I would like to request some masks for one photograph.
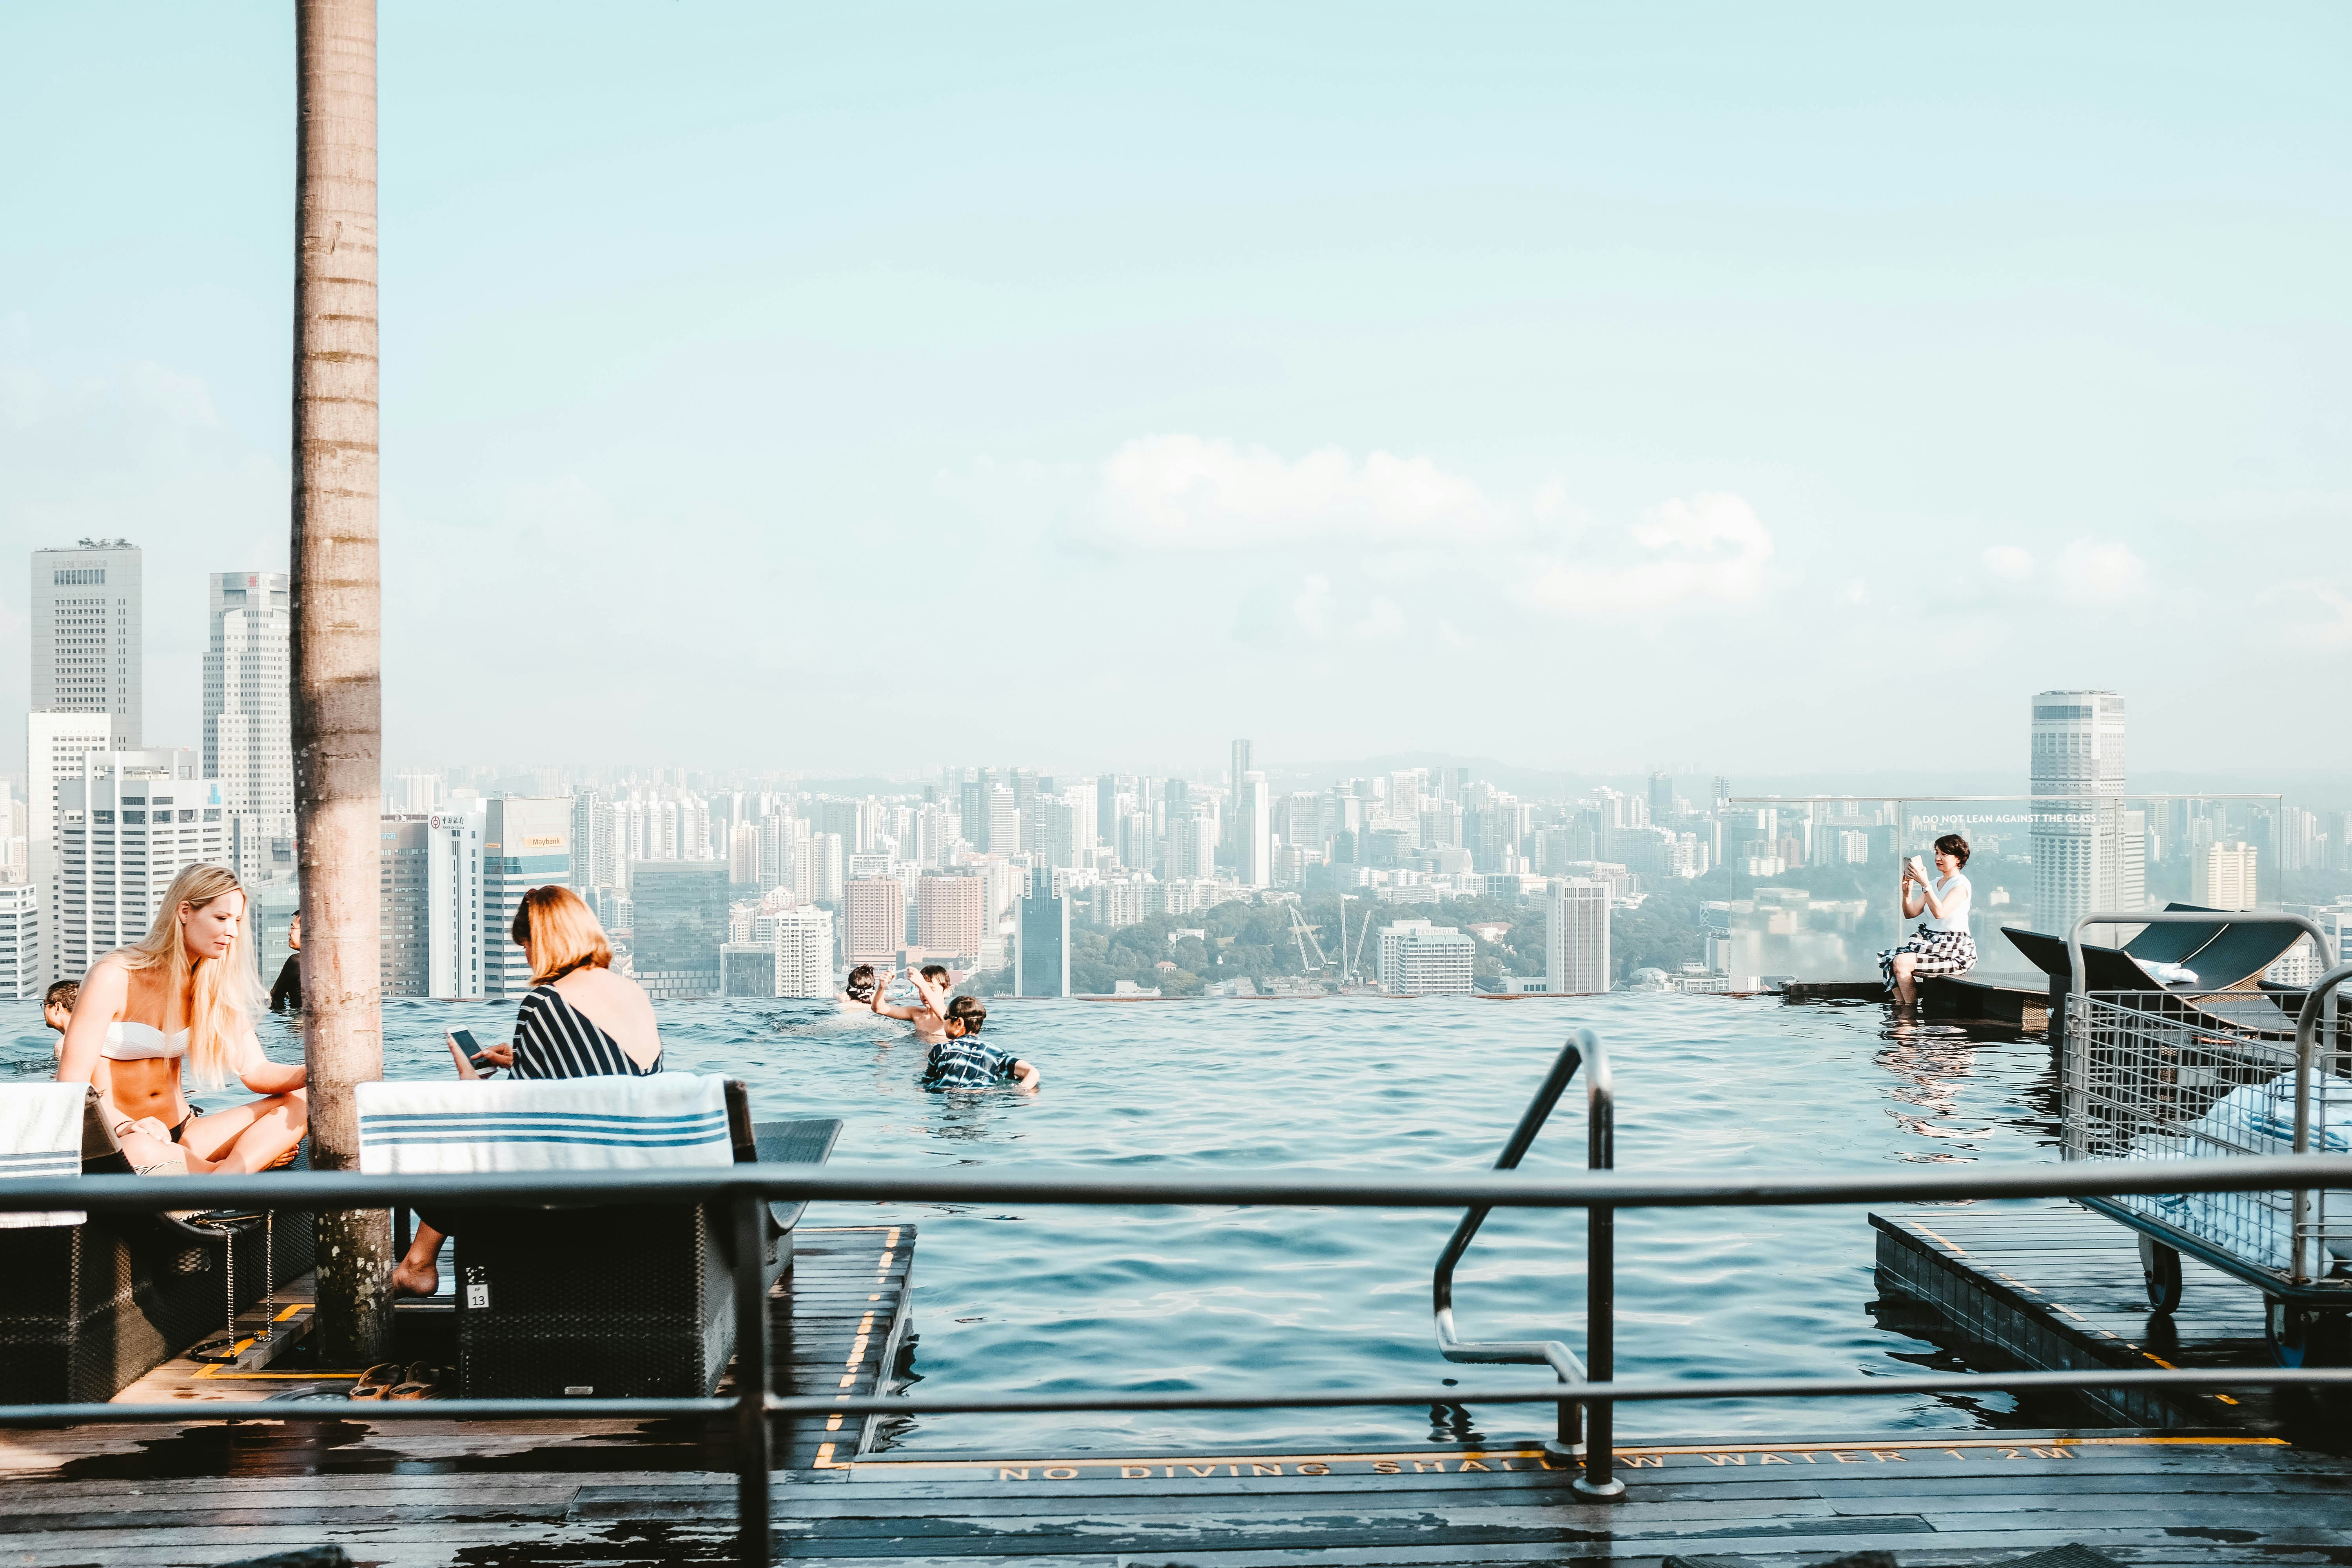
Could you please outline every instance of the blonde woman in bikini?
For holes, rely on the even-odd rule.
[[[95,1084],[103,1113],[130,1163],[143,1173],[252,1173],[270,1168],[290,1156],[307,1130],[306,1068],[278,1065],[263,1054],[253,1026],[262,1003],[247,938],[245,892],[231,871],[202,864],[184,870],[168,888],[148,937],[100,960],[85,976],[63,1043],[57,1080]],[[206,1088],[218,1088],[230,1071],[261,1098],[217,1113],[196,1117],[183,1092],[184,1068]]]

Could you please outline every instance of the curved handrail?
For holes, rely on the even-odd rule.
[[[1607,1056],[1598,1037],[1590,1029],[1579,1029],[1564,1046],[1496,1162],[1494,1170],[1516,1169],[1580,1068],[1587,1066],[1590,1142],[1587,1168],[1604,1171],[1613,1164],[1613,1094]],[[1433,1306],[1439,1348],[1444,1359],[1456,1363],[1549,1364],[1563,1384],[1587,1382],[1587,1367],[1567,1345],[1558,1341],[1465,1342],[1457,1334],[1453,1307],[1454,1270],[1491,1210],[1483,1205],[1466,1210],[1439,1258],[1433,1275]]]
[[[2324,1019],[2329,1023],[2332,1043],[2336,1034],[2333,1017],[2336,990],[2352,976],[2352,963],[2332,964],[2305,994],[2296,1023],[2296,1087],[2292,1153],[2300,1156],[2311,1153],[2313,1090],[2319,1030]],[[2325,1272],[2323,1258],[2308,1251],[2305,1245],[2310,1228],[2312,1189],[2300,1187],[2291,1190],[2289,1277],[2303,1284]],[[2322,954],[2329,956],[2324,937],[2319,944]]]

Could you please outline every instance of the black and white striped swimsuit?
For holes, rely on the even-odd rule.
[[[650,1066],[640,1068],[613,1037],[560,994],[551,984],[531,989],[520,1004],[514,1036],[512,1074],[518,1079],[555,1079],[598,1076],[647,1076],[662,1069],[659,1055]]]

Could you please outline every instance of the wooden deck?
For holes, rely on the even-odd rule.
[[[2082,1430],[1650,1445],[1619,1450],[1628,1497],[1614,1506],[1582,1502],[1538,1447],[1432,1447],[1395,1451],[1094,1452],[919,1457],[874,1449],[870,1423],[808,1423],[784,1447],[771,1508],[781,1558],[855,1567],[1338,1568],[1360,1564],[1606,1563],[1654,1568],[1673,1555],[1795,1567],[1860,1551],[1888,1551],[1904,1568],[1991,1563],[2063,1543],[2084,1543],[2131,1564],[2352,1563],[2352,1464],[2330,1449],[2252,1430],[2188,1430],[2171,1410],[2172,1430]],[[0,1568],[179,1568],[331,1542],[377,1568],[613,1568],[730,1561],[736,1517],[725,1422],[415,1423],[302,1418],[299,1405],[258,1401],[343,1384],[317,1372],[267,1376],[178,1363],[131,1394],[215,1405],[184,1428],[99,1427],[0,1434]],[[791,1321],[794,1388],[852,1394],[888,1384],[910,1321],[911,1228],[802,1231]],[[1994,1268],[2067,1238],[2080,1214],[1918,1210],[1879,1215],[1881,1241],[1934,1268],[1957,1257]],[[2098,1334],[2102,1304],[2087,1276],[2036,1310]],[[2191,1278],[2189,1310],[2239,1311],[2238,1289]]]
[[[1432,1448],[1387,1453],[1246,1453],[1028,1456],[1010,1460],[868,1460],[779,1477],[772,1496],[780,1557],[868,1568],[940,1564],[1295,1568],[1482,1563],[1657,1565],[1668,1554],[1725,1555],[1786,1567],[1864,1550],[1890,1551],[1903,1568],[1997,1563],[2050,1546],[2083,1542],[2131,1564],[2341,1563],[2352,1558],[2352,1513],[2343,1462],[2263,1438],[2042,1435],[1837,1444],[1669,1446],[1622,1451],[1628,1497],[1614,1506],[1580,1503],[1535,1448]],[[27,1568],[174,1568],[331,1542],[380,1568],[520,1568],[723,1562],[732,1547],[732,1477],[450,1464],[415,1455],[395,1469],[330,1478],[261,1470],[199,1479],[25,1474],[0,1502],[0,1562]]]
[[[1880,1288],[1930,1308],[1969,1364],[2054,1370],[2144,1366],[2267,1366],[2273,1363],[2263,1334],[2263,1300],[2258,1291],[2190,1258],[2184,1258],[2182,1304],[2169,1318],[2150,1313],[2135,1232],[2070,1202],[2032,1206],[1911,1206],[1872,1213]],[[2254,1392],[2229,1394],[2110,1392],[2084,1396],[2104,1418],[2136,1426],[2257,1431],[2289,1436],[2313,1436],[2307,1401]],[[1930,1323],[1914,1331],[1939,1339]]]

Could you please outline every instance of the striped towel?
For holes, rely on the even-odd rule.
[[[718,1076],[665,1073],[645,1077],[595,1077],[553,1080],[409,1080],[356,1085],[362,1173],[373,1174],[501,1173],[657,1168],[730,1164],[734,1161],[725,1104],[725,1079]]]
[[[0,1178],[79,1176],[85,1110],[89,1086],[85,1083],[47,1082],[0,1086]],[[0,1211],[0,1228],[75,1226],[84,1223],[85,1214],[76,1211],[35,1212]]]

